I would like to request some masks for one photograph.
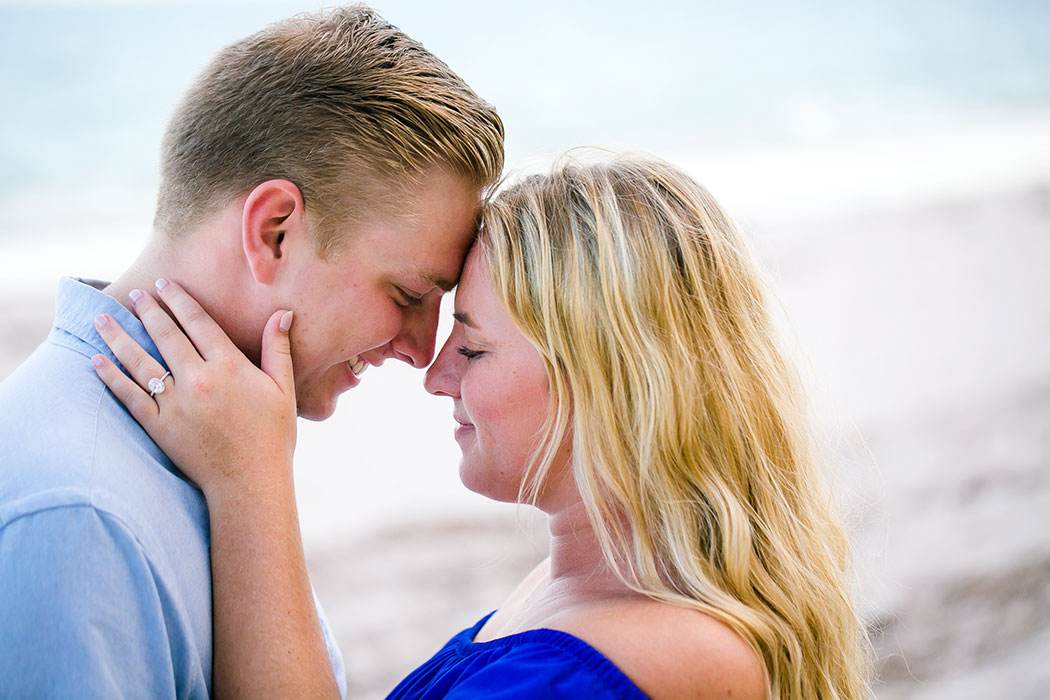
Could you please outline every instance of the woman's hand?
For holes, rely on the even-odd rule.
[[[171,459],[202,488],[208,505],[211,542],[214,652],[213,692],[216,697],[257,700],[294,697],[339,698],[339,693],[316,611],[300,537],[291,466],[295,440],[296,408],[288,332],[292,321],[292,311],[277,311],[269,318],[263,333],[261,370],[252,364],[191,296],[176,283],[157,281],[158,293],[185,333],[148,293],[132,292],[132,304],[172,372],[153,396],[143,388],[166,373],[162,366],[123,331],[111,316],[96,318],[98,332],[130,374],[130,378],[103,355],[94,356],[92,363],[102,380]]]
[[[96,330],[130,374],[130,378],[102,354],[91,359],[100,378],[166,454],[203,490],[210,503],[216,496],[289,483],[296,435],[296,406],[288,333],[292,319],[292,311],[276,311],[269,319],[263,332],[261,370],[251,363],[199,304],[177,283],[158,280],[156,291],[182,328],[178,326],[151,295],[136,290],[130,293],[135,310],[172,373],[163,379],[164,390],[151,396],[147,388],[151,379],[164,376],[166,370],[144,350],[107,314],[96,318]]]

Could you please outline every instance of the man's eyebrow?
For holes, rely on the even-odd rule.
[[[447,280],[439,275],[431,272],[423,272],[422,277],[429,283],[440,288],[445,292],[449,292],[456,286],[456,282]]]
[[[476,328],[475,324],[468,314],[460,312],[453,312],[453,318],[458,322],[469,327]]]

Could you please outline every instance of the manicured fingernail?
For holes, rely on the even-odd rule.
[[[96,329],[101,329],[105,328],[108,322],[107,316],[103,314],[99,314],[94,318],[94,322]]]
[[[155,283],[155,285],[158,291],[163,291],[169,283],[166,279],[162,278],[158,278]]]
[[[293,311],[289,310],[283,314],[281,318],[279,323],[279,327],[282,332],[288,332],[292,324],[293,316]]]
[[[101,369],[104,364],[103,356],[100,354],[91,357],[91,362],[92,366],[96,369]]]
[[[129,292],[129,297],[133,305],[137,305],[137,304],[141,299],[144,295],[143,292],[137,289],[134,289]]]

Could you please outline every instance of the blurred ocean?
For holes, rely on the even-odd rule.
[[[390,19],[440,55],[506,116],[510,161],[580,143],[643,146],[658,152],[687,152],[732,146],[760,147],[941,129],[963,120],[1008,118],[1050,106],[1050,6],[1040,0],[887,1],[878,3],[826,0],[723,2],[605,2],[598,13],[590,3],[545,1],[524,3],[381,1],[376,5]],[[13,3],[0,3],[0,85],[5,96],[0,184],[5,194],[91,182],[131,188],[153,182],[156,145],[167,115],[184,86],[217,48],[277,18],[317,6],[304,2],[216,3]]]
[[[597,12],[591,3],[542,1],[525,3],[381,1],[376,5],[390,19],[441,56],[502,112],[507,128],[508,164],[581,144],[640,148],[667,155],[787,148],[938,133],[960,126],[997,124],[1044,113],[1050,106],[1050,5],[1041,0],[890,1],[877,3],[827,0],[725,2],[605,2]],[[6,106],[0,119],[0,195],[6,205],[26,201],[28,209],[49,211],[46,224],[34,213],[18,213],[38,231],[59,234],[96,212],[147,224],[156,175],[157,146],[166,118],[184,86],[218,48],[274,19],[318,6],[304,2],[180,3],[0,3],[0,85]]]
[[[508,165],[514,167],[580,144],[648,150],[687,167],[762,237],[760,251],[801,245],[800,230],[763,223],[903,206],[944,198],[1004,192],[1050,176],[1050,3],[1040,0],[887,1],[623,2],[562,2],[496,3],[377,0],[383,14],[438,54],[500,110],[507,128]],[[0,3],[0,201],[4,255],[0,290],[8,300],[48,298],[60,274],[110,278],[130,262],[150,229],[160,137],[168,114],[186,84],[219,47],[277,18],[317,7],[308,3]],[[459,453],[451,437],[450,405],[421,393],[419,373],[391,365],[370,373],[327,424],[302,424],[299,445],[299,487],[307,543],[332,540],[411,513],[499,508],[463,491],[454,475]],[[834,339],[811,330],[822,373],[836,377]],[[847,422],[866,407],[866,397],[847,401]]]
[[[445,59],[500,111],[506,124],[509,166],[582,144],[647,150],[689,165],[735,209],[814,209],[853,204],[860,195],[902,196],[1026,177],[1039,163],[1050,112],[1050,4],[1040,0],[994,0],[861,2],[825,0],[724,2],[605,2],[597,12],[591,2],[378,1],[378,10]],[[50,290],[54,275],[76,269],[104,276],[124,268],[150,225],[157,174],[157,147],[169,112],[186,84],[217,49],[275,19],[319,6],[302,2],[205,3],[201,2],[0,2],[0,88],[5,106],[0,115],[0,204],[7,216],[1,237],[9,257],[0,291]],[[904,163],[901,152],[932,144],[933,148]]]

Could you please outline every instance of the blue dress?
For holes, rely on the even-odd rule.
[[[564,632],[548,629],[531,630],[486,642],[472,642],[492,613],[473,626],[457,634],[436,654],[402,681],[388,696],[388,700],[459,700],[484,698],[502,700],[537,698],[616,700],[644,700],[648,697],[606,657],[582,640]]]

